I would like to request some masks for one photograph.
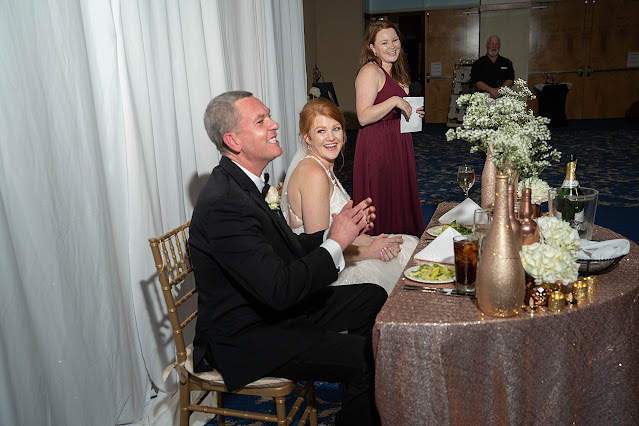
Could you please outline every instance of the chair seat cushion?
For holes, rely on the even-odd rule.
[[[192,344],[186,348],[187,356],[187,360],[185,366],[186,369],[190,374],[208,382],[212,385],[219,386],[225,386],[222,375],[216,370],[195,373],[193,366],[193,349]],[[280,386],[291,383],[293,381],[283,378],[269,377],[265,377],[248,384],[243,388],[264,388]]]

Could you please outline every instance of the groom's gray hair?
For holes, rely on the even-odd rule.
[[[221,94],[212,99],[207,106],[204,116],[204,124],[207,134],[218,150],[222,154],[229,152],[228,147],[224,144],[223,137],[225,133],[238,131],[237,130],[241,117],[241,113],[236,109],[235,104],[239,99],[253,96],[253,94],[247,91],[230,91]]]

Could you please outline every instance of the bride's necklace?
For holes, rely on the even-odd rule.
[[[318,161],[328,174],[330,179],[334,186],[335,185],[337,184],[337,180],[335,176],[334,175],[333,171],[326,167],[324,163],[318,156],[314,155],[314,152],[309,152],[309,156],[313,157],[316,161]]]

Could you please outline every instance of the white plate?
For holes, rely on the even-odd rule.
[[[410,280],[422,283],[431,284],[438,284],[449,283],[454,281],[454,277],[447,280],[425,280],[414,277],[411,277],[409,274],[418,270],[420,265],[419,265],[409,268],[404,271],[404,276]],[[447,267],[452,269],[451,267],[446,265],[441,265]]]
[[[432,236],[436,237],[440,235],[443,231],[443,225],[441,226],[437,226],[427,229],[427,233]]]

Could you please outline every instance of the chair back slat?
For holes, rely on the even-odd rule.
[[[197,316],[197,312],[194,312],[181,323],[181,328],[183,329]]]
[[[241,411],[224,407],[222,395],[229,392],[219,378],[213,381],[183,369],[186,373],[186,378],[180,380],[180,426],[189,426],[189,418],[194,411],[218,415],[218,423],[223,425],[225,416],[267,421],[281,425],[290,425],[294,417],[300,409],[303,400],[306,399],[307,405],[301,416],[299,424],[304,425],[309,418],[312,426],[318,426],[314,382],[308,381],[301,390],[295,388],[295,383],[288,381],[265,387],[242,388],[238,393],[257,396],[262,398],[269,397],[273,399],[276,414],[266,414],[261,412]],[[190,221],[186,223],[158,238],[150,238],[149,241],[166,306],[173,334],[178,364],[183,367],[187,361],[187,350],[183,331],[197,316],[197,300],[192,298],[198,294],[195,287],[187,291],[191,280],[182,285],[193,270],[188,242]],[[204,400],[211,390],[217,392],[217,406],[203,406]],[[287,411],[285,395],[298,392],[297,399],[291,409]],[[192,399],[192,391],[200,391],[200,395]]]
[[[190,297],[194,295],[197,291],[194,287],[193,289],[183,296],[177,301],[175,302],[175,306],[178,307],[180,306],[187,301]],[[184,274],[185,277],[188,274]]]
[[[172,284],[176,281],[182,281],[182,275],[186,275],[191,269],[190,255],[187,244],[188,238],[186,233],[187,227],[184,225],[176,229],[159,238],[162,248],[163,257],[167,266],[167,273]]]
[[[177,309],[197,293],[196,287],[192,289],[176,301],[173,289],[183,283],[185,279],[192,271],[192,267],[188,244],[188,230],[191,222],[187,223],[157,238],[148,239],[150,244],[164,297],[175,342],[178,361],[183,362],[186,358],[186,347],[182,330],[197,316],[196,308],[186,319],[182,320]]]

